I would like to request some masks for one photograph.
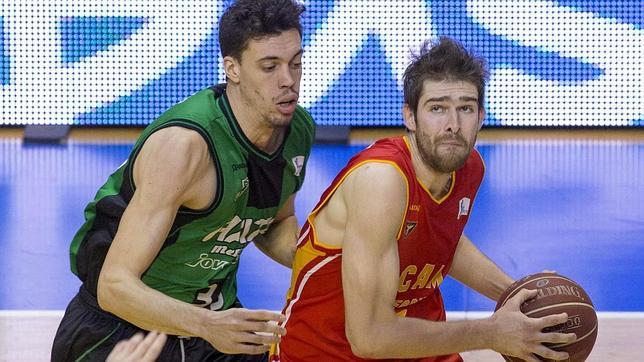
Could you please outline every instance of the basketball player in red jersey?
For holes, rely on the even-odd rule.
[[[457,352],[479,349],[490,349],[529,361],[540,361],[536,356],[558,360],[566,359],[568,354],[548,349],[542,343],[566,343],[574,340],[575,334],[541,333],[543,328],[563,323],[568,319],[565,314],[530,319],[519,311],[520,304],[535,295],[536,291],[523,291],[488,319],[447,322],[439,286],[447,274],[495,301],[513,280],[478,250],[463,232],[484,172],[484,166],[480,154],[473,148],[484,117],[483,102],[486,73],[484,61],[473,56],[454,40],[444,37],[430,47],[427,43],[405,73],[403,117],[409,133],[405,136],[382,139],[352,158],[325,192],[302,228],[295,257],[291,285],[284,310],[287,333],[271,353],[272,361],[355,361],[365,359],[414,359],[418,361],[463,361]]]

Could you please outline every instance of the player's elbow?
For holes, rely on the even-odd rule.
[[[352,353],[357,357],[364,359],[379,359],[379,354],[372,348],[374,347],[361,343],[350,343]]]
[[[100,308],[111,313],[116,314],[115,308],[119,305],[118,301],[119,297],[119,290],[123,280],[116,275],[102,271],[101,270],[97,285],[97,301]]]
[[[345,332],[353,354],[359,358],[372,359],[383,358],[381,348],[382,344],[378,342],[378,337],[369,332],[373,329],[371,328],[350,327],[348,322],[345,328]]]

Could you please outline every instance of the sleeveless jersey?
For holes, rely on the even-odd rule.
[[[133,164],[148,136],[161,129],[173,126],[183,127],[199,132],[208,146],[216,168],[217,186],[215,199],[206,210],[197,210],[181,207],[158,255],[142,276],[142,281],[148,286],[178,300],[216,310],[229,308],[236,300],[236,274],[240,255],[244,247],[269,228],[277,212],[291,195],[301,188],[305,174],[305,168],[314,139],[315,125],[309,114],[298,105],[281,147],[271,155],[258,149],[246,138],[232,112],[225,93],[225,85],[219,85],[201,91],[169,109],[143,131],[126,162],[113,173],[85,209],[85,222],[75,236],[70,247],[72,271],[83,281],[86,288],[95,296],[98,277],[107,251],[115,235],[120,219],[136,188],[133,177]]]
[[[353,170],[367,162],[379,162],[391,164],[402,174],[407,183],[407,210],[401,223],[397,239],[400,267],[399,284],[394,307],[398,315],[436,321],[445,321],[445,312],[439,286],[449,271],[458,241],[466,224],[473,201],[483,177],[484,169],[482,159],[476,150],[472,151],[463,167],[452,173],[451,185],[447,194],[439,200],[434,199],[426,188],[417,178],[412,164],[409,146],[404,136],[380,140],[353,157],[324,193],[301,230],[294,263],[291,284],[283,312],[286,317],[285,326],[288,332],[281,340],[280,346],[273,346],[272,361],[356,361],[363,360],[353,355],[345,334],[344,305],[341,269],[342,259],[342,249],[328,246],[316,234],[313,221],[316,214],[327,202],[343,181]],[[463,361],[458,354],[418,359],[415,361]]]

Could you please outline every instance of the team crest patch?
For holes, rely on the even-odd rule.
[[[469,213],[470,206],[471,200],[467,197],[463,197],[459,202],[459,208],[458,212],[457,219],[460,219],[461,216],[467,216]]]
[[[294,175],[296,176],[300,176],[302,169],[303,169],[305,157],[300,155],[301,156],[296,156],[292,158],[292,163],[294,167]]]
[[[247,176],[246,178],[242,179],[241,182],[241,187],[239,191],[237,193],[235,197],[235,201],[248,190],[249,184],[249,180]]]
[[[411,233],[415,228],[417,224],[417,222],[415,221],[407,221],[405,225],[404,232],[405,237],[409,236]]]

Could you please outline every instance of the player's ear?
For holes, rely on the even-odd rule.
[[[416,124],[415,115],[413,111],[411,109],[408,104],[404,103],[402,111],[405,125],[408,130],[414,132],[416,131]]]
[[[239,79],[240,65],[239,61],[235,58],[231,56],[226,56],[223,60],[223,65],[224,69],[227,79],[227,81],[235,83],[239,83]]]
[[[480,107],[479,110],[479,125],[478,129],[481,130],[486,114],[485,109],[482,107]]]

